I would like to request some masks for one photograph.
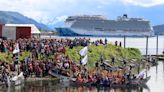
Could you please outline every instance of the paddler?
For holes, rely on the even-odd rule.
[[[80,72],[77,76],[76,81],[80,83],[83,83],[83,80],[81,75]]]

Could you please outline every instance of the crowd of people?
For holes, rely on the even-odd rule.
[[[76,38],[72,40],[70,39],[38,39],[32,38],[33,39],[28,39],[8,40],[0,40],[0,53],[12,53],[16,46],[16,44],[19,44],[20,53],[14,53],[13,56],[13,60],[8,62],[6,62],[0,61],[1,71],[2,76],[1,80],[5,80],[7,76],[11,75],[15,73],[19,74],[21,72],[25,73],[24,74],[25,78],[30,77],[44,77],[49,75],[49,71],[53,70],[57,70],[59,73],[67,76],[76,78],[78,82],[87,82],[85,81],[92,82],[98,81],[101,82],[101,81],[108,82],[112,82],[110,81],[116,82],[121,84],[122,83],[127,79],[129,75],[127,76],[122,76],[118,71],[117,75],[115,75],[111,71],[104,75],[100,73],[101,74],[90,73],[88,69],[85,65],[83,66],[77,64],[67,56],[66,55],[66,47],[68,47],[71,49],[75,47],[76,46],[86,46],[92,44],[96,45],[97,47],[99,44],[106,45],[107,43],[107,39],[103,40],[98,40],[93,42],[92,43],[90,39],[82,38]],[[23,60],[19,61],[19,56],[23,51],[27,51],[32,53],[32,55],[27,57]],[[54,58],[49,59],[48,56],[54,56]],[[110,59],[114,65],[114,58]],[[43,57],[43,60],[38,58]],[[117,45],[117,42],[115,42],[115,45]],[[121,42],[120,45],[121,47]]]
[[[20,53],[15,53],[13,55],[12,61],[6,62],[0,61],[1,69],[3,73],[1,74],[5,75],[6,73],[9,74],[12,72],[16,71],[19,74],[22,70],[24,73],[25,77],[31,76],[34,75],[39,77],[46,76],[48,75],[48,71],[55,67],[53,66],[64,67],[62,66],[66,67],[70,66],[70,61],[72,62],[67,55],[66,57],[65,54],[66,50],[65,47],[69,47],[71,49],[75,46],[86,46],[90,44],[96,44],[94,45],[103,44],[102,40],[91,43],[90,39],[82,38],[76,38],[72,40],[70,39],[37,39],[33,38],[31,39],[27,39],[9,40],[0,40],[0,52],[3,53],[12,53],[16,46],[16,44],[19,44],[19,47]],[[19,57],[21,54],[21,52],[25,52],[23,51],[27,51],[32,53],[32,55],[28,57],[27,57],[23,60],[19,61]],[[54,58],[50,59],[47,58],[50,56],[51,56],[54,55]],[[40,61],[39,57],[43,57],[42,61],[41,59]],[[65,62],[64,63],[64,64],[61,63]]]

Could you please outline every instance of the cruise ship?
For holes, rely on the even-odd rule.
[[[122,15],[124,16],[117,16],[119,17],[115,20],[110,20],[104,17],[105,16],[97,15],[87,15],[73,16],[69,16],[65,21],[65,26],[62,28],[56,28],[57,31],[60,36],[101,36],[105,37],[110,36],[117,36],[115,37],[124,36],[152,36],[154,35],[154,31],[151,25],[150,21],[146,20],[142,18],[128,18],[127,14]]]

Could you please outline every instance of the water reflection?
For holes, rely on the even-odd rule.
[[[12,87],[7,89],[3,88],[4,89],[0,89],[0,92],[143,92],[143,88],[139,87],[137,88],[114,88],[116,89],[112,88],[101,88],[89,87],[79,86],[81,87],[76,87],[70,86],[66,84],[63,84],[52,81],[39,81],[37,82],[29,82],[24,84],[26,85],[22,86]]]
[[[163,78],[164,76],[164,62],[162,62],[163,66]]]
[[[158,65],[154,67],[156,67],[156,82],[158,78]]]
[[[62,84],[55,81],[45,81],[29,82],[25,83],[23,86],[19,86],[8,88],[0,88],[0,92],[163,92],[164,88],[164,62],[159,62],[158,66],[153,67],[152,66],[148,72],[148,76],[151,76],[151,78],[148,82],[147,85],[149,86],[146,88],[140,88],[142,87],[134,88],[103,88],[87,87],[77,87],[69,86],[69,84],[64,83]]]

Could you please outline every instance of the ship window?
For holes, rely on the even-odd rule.
[[[104,30],[101,28],[95,28],[95,30]]]
[[[74,21],[74,19],[68,19],[65,21]]]

